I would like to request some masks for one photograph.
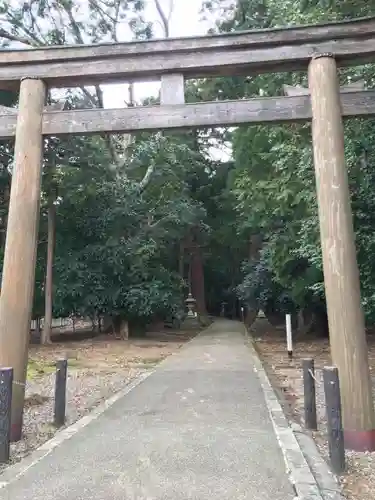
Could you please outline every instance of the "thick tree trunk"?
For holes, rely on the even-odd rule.
[[[116,337],[121,339],[122,340],[128,340],[129,336],[129,325],[128,321],[119,315],[115,315],[117,316],[112,317],[112,322],[113,332]]]
[[[104,333],[112,334],[112,335],[123,340],[128,340],[129,336],[129,325],[128,321],[119,315],[115,315],[111,316],[105,316],[103,319],[103,325],[102,329]]]
[[[297,328],[298,332],[303,332],[305,325],[304,311],[305,310],[301,309],[298,311],[297,318]]]
[[[119,332],[118,332],[121,339],[122,340],[128,340],[129,338],[129,324],[127,320],[122,318],[120,322]]]
[[[36,321],[36,327],[35,331],[37,336],[39,337],[41,332],[41,318],[37,318]]]
[[[205,296],[205,292],[204,269],[201,248],[197,244],[192,247],[191,264],[191,282],[192,294],[196,301],[196,309],[199,315],[206,317],[207,313]]]
[[[262,246],[262,236],[259,234],[254,234],[250,236],[249,245],[249,260],[253,261],[257,261],[259,259]],[[251,309],[247,306],[245,317],[245,323],[248,328],[253,324],[259,312],[259,308]]]
[[[179,255],[179,274],[182,280],[184,277],[184,266],[185,248],[185,244],[183,240],[180,242]]]
[[[93,317],[91,319],[92,328],[92,332],[95,333],[97,332],[97,324],[96,319],[97,318]]]
[[[47,256],[46,278],[45,287],[45,306],[44,325],[41,337],[41,344],[47,344],[51,343],[53,304],[53,274],[54,252],[55,241],[56,219],[56,208],[54,204],[54,198],[49,196],[48,215],[48,233]]]
[[[262,235],[258,234],[254,234],[250,236],[249,247],[249,258],[252,260],[258,260],[260,256],[260,252],[262,247]]]

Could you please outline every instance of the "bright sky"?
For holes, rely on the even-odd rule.
[[[207,21],[203,21],[200,12],[202,6],[203,0],[174,0],[174,6],[173,13],[170,20],[170,37],[180,37],[205,35],[211,26]],[[104,104],[105,108],[120,108],[125,106],[125,102],[128,98],[128,85],[103,85]],[[160,90],[160,82],[136,83],[134,95],[136,102],[151,96],[157,96]],[[210,156],[215,160],[228,161],[231,156],[231,148],[223,145],[216,147],[214,146],[209,149]],[[159,17],[155,7],[154,0],[147,0],[149,6],[146,14],[148,20],[157,21]],[[171,0],[160,0],[165,12],[169,12],[169,4]],[[163,38],[163,31],[160,25],[155,34],[158,38]],[[124,32],[124,42],[127,36]]]
[[[209,27],[208,23],[201,20],[200,10],[202,6],[202,0],[174,0],[174,7],[172,16],[170,22],[170,37],[179,37],[199,35],[203,35],[207,33]],[[127,87],[123,85],[109,85],[103,86],[104,94],[104,103],[106,108],[116,108],[124,106],[124,101],[128,98]],[[138,101],[152,95],[155,96],[159,94],[160,84],[147,82],[149,83],[140,83],[135,86],[135,100]],[[147,19],[154,21],[159,19],[153,0],[148,0]],[[170,0],[160,0],[164,10],[168,13]],[[164,37],[161,27],[159,32],[156,33],[158,37]]]
[[[203,21],[200,12],[202,6],[203,0],[174,0],[174,7],[170,22],[170,37],[180,37],[205,35],[211,26],[208,22]],[[128,96],[128,89],[126,85],[103,85],[104,106],[107,108],[117,108],[124,107]],[[136,84],[134,95],[136,102],[148,97],[158,95],[160,88],[160,83],[145,82]],[[227,161],[231,156],[230,150],[224,146],[219,147],[212,147],[209,149],[211,157],[216,160]],[[157,12],[155,8],[154,0],[148,0],[149,7],[147,13],[147,19],[155,21],[159,19]],[[165,8],[165,12],[169,12],[168,5],[171,0],[160,0],[161,4]],[[159,31],[156,32],[156,36],[162,38],[163,34],[161,26]]]

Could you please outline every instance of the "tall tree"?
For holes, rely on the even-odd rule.
[[[246,274],[240,290],[242,298],[251,298],[253,306],[282,310],[292,307],[301,310],[308,308],[321,310],[324,305],[324,290],[312,156],[310,125],[267,126],[240,127],[232,131],[233,151],[236,166],[232,180],[232,192],[236,200],[237,223],[241,235],[261,233],[264,246],[259,256],[251,265],[244,268]],[[295,24],[317,23],[359,17],[373,13],[374,3],[349,1],[325,3],[312,1],[303,6],[299,0],[280,3],[273,0],[239,0],[233,3],[222,0],[205,2],[211,16],[220,14],[215,31],[223,32]],[[371,225],[368,218],[372,210],[373,196],[369,177],[369,171],[373,153],[372,141],[374,121],[368,120],[349,120],[345,126],[347,160],[349,168],[359,264],[362,279],[363,303],[369,321],[374,317],[373,285],[375,276],[371,273],[372,265],[366,257],[368,249],[372,247],[372,237],[367,233]],[[222,99],[246,97],[283,95],[283,85],[307,84],[305,74],[294,74],[284,73],[238,78],[225,78],[205,81],[203,86],[207,95],[217,95]],[[341,70],[340,78],[342,83],[364,80],[366,87],[373,87],[374,65]]]

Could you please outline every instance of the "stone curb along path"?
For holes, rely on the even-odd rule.
[[[266,403],[276,436],[283,454],[289,478],[297,495],[295,500],[345,500],[338,482],[319,452],[312,437],[304,432],[298,424],[289,423],[286,417],[255,348],[251,337],[246,331],[247,344],[253,358],[254,368],[263,390]]]
[[[57,432],[54,436],[29,454],[20,461],[4,469],[0,476],[0,499],[1,497],[1,490],[27,472],[29,469],[49,455],[54,449],[65,441],[71,438],[88,425],[95,420],[118,401],[135,388],[152,374],[155,370],[149,370],[148,372],[142,373],[130,382],[122,389],[90,411],[89,413],[71,425]]]

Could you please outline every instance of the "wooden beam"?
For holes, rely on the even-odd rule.
[[[171,51],[176,52],[184,51],[209,50],[214,48],[247,47],[259,48],[259,45],[299,44],[336,39],[366,37],[374,33],[375,17],[368,17],[346,21],[287,27],[244,31],[193,37],[183,37],[142,41],[85,45],[48,46],[30,49],[10,49],[0,50],[0,64],[24,64],[28,62],[62,62],[106,57],[127,56],[145,54],[150,55],[158,53]]]
[[[293,86],[287,85],[283,85],[284,94],[287,96],[293,96],[310,95],[309,89],[300,85]],[[365,82],[361,80],[340,87],[340,92],[357,92],[361,91],[365,89]]]
[[[306,96],[296,96],[294,97],[284,97],[264,98],[235,101],[222,101],[177,105],[151,106],[115,109],[93,109],[52,112],[44,112],[43,117],[43,135],[58,135],[75,134],[80,135],[107,132],[119,133],[124,132],[134,132],[144,130],[158,130],[226,126],[233,126],[243,124],[257,124],[267,122],[309,121],[311,117],[310,97]],[[375,116],[375,91],[365,91],[363,92],[343,93],[341,97],[344,117],[363,116]],[[0,138],[13,137],[15,130],[16,116],[0,115]]]
[[[241,125],[248,124],[295,122],[311,121],[311,108],[309,96],[303,96],[263,98],[235,101],[221,101],[190,104],[135,107],[116,109],[94,109],[59,111],[48,111],[43,113],[43,135],[65,135],[69,134],[84,135],[104,132],[123,133],[147,130],[161,130]],[[356,92],[342,93],[341,97],[344,117],[365,116],[375,116],[375,91]],[[2,114],[0,109],[0,139],[14,137],[17,115]]]
[[[181,73],[187,78],[221,75],[229,75],[281,71],[305,70],[312,55],[319,53],[333,53],[340,65],[358,65],[375,59],[375,18],[325,25],[254,31],[212,36],[127,43],[86,46],[55,47],[16,51],[6,50],[0,52],[0,77],[2,88],[17,88],[20,79],[29,75],[43,79],[52,87],[73,87],[85,84],[108,83],[119,81],[157,79],[166,73]]]
[[[161,105],[174,105],[183,104],[185,101],[184,82],[184,78],[182,74],[170,74],[166,75],[162,75],[161,80],[161,92],[160,101]]]

